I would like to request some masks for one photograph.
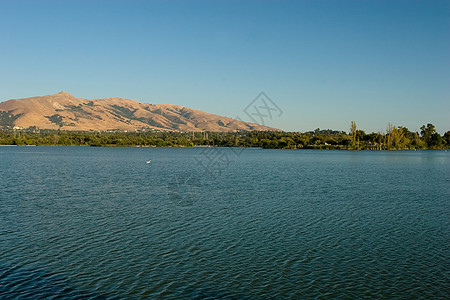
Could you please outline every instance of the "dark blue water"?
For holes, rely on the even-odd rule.
[[[200,148],[103,148],[81,147],[0,147],[0,298],[38,299],[51,297],[104,299],[129,298],[241,299],[328,298],[422,298],[445,299],[450,297],[450,154],[443,151],[369,152],[246,149]]]

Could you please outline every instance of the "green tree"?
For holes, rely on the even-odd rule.
[[[448,131],[444,134],[443,139],[445,143],[447,148],[449,148],[450,146],[450,131]]]
[[[442,145],[443,141],[441,136],[437,133],[434,125],[430,123],[429,122],[425,128],[425,124],[420,128],[421,130],[421,135],[425,142],[428,148],[438,148],[442,147]]]
[[[393,132],[395,128],[391,123],[388,123],[386,131],[386,149],[389,150],[391,149],[393,136]]]
[[[352,138],[352,145],[354,148],[356,144],[356,140],[357,128],[356,123],[355,121],[351,121],[350,130],[350,134]]]
[[[390,144],[393,149],[402,149],[402,148],[404,144],[404,135],[403,131],[398,129],[398,128],[393,127],[393,128],[390,133]]]

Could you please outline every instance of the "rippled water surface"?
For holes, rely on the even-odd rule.
[[[129,298],[241,299],[328,298],[450,298],[450,154],[443,151],[398,152],[279,150],[204,148],[104,148],[82,147],[0,147],[0,298],[17,298],[34,299],[51,297],[104,299]]]

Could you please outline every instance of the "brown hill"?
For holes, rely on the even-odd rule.
[[[63,91],[57,94],[21,99],[13,99],[0,103],[0,128],[27,128],[33,126],[44,129],[78,130],[82,131],[97,130],[124,130],[128,131],[141,130],[192,131],[210,131],[221,132],[245,130],[267,131],[265,130],[280,131],[277,129],[236,120],[176,105],[166,104],[156,104],[142,103],[132,100],[120,98],[94,99],[87,99],[77,98]]]

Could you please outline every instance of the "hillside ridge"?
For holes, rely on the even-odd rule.
[[[122,98],[85,99],[76,97],[65,91],[62,91],[56,94],[9,100],[0,103],[0,128],[7,129],[36,127],[40,129],[56,129],[74,131],[88,131],[97,130],[102,131],[115,130],[126,131],[151,130],[196,132],[203,131],[225,132],[240,131],[281,131],[277,129],[257,124],[240,121],[231,118],[208,113],[199,110],[172,104],[158,104],[142,103],[134,100]]]

